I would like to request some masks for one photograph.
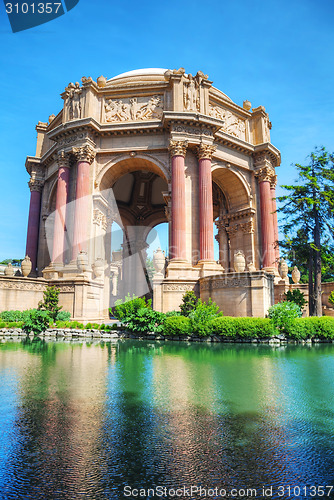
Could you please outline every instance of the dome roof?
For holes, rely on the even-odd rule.
[[[164,75],[167,69],[159,68],[145,68],[143,69],[139,69],[126,72],[118,75],[109,79],[107,83],[119,83],[121,80],[130,81],[138,80],[142,79],[147,80],[164,80]]]

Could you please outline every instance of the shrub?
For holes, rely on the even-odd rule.
[[[304,308],[304,307],[307,303],[304,293],[299,289],[294,289],[293,291],[289,290],[284,294],[285,296],[285,300],[289,302],[292,302],[296,304],[302,309]]]
[[[62,306],[58,306],[60,289],[59,289],[54,286],[47,286],[47,287],[43,294],[44,300],[39,303],[38,308],[40,310],[48,312],[50,317],[53,321],[56,321],[57,316]]]
[[[148,332],[152,332],[159,333],[163,331],[163,324],[165,317],[163,313],[153,310],[150,308],[144,307],[137,310],[136,314],[129,318],[126,324],[127,329],[133,333],[144,334]]]
[[[56,320],[56,327],[59,328],[72,328],[72,323],[73,322],[69,321]]]
[[[14,310],[10,310],[8,311],[4,311],[0,313],[0,318],[5,322],[21,321],[22,319],[23,313],[22,311]]]
[[[272,322],[275,327],[284,334],[290,328],[296,318],[301,317],[302,314],[301,309],[298,305],[293,302],[280,302],[270,307],[268,311],[268,315]]]
[[[198,301],[198,299],[193,291],[187,291],[184,295],[182,299],[182,302],[180,306],[180,310],[182,315],[185,316],[189,316],[190,313],[196,308]]]
[[[190,327],[191,323],[189,318],[185,316],[181,315],[175,315],[171,316],[167,316],[164,321],[163,330],[164,335],[188,335],[190,332]]]
[[[165,313],[165,317],[174,317],[182,315],[180,311],[171,310],[173,311],[169,311]]]
[[[122,322],[127,324],[131,319],[135,317],[139,309],[146,308],[151,308],[151,300],[146,302],[145,298],[140,298],[135,296],[134,294],[132,298],[128,295],[124,300],[125,301],[120,300],[116,301],[116,304],[114,310],[114,316]]]
[[[222,316],[223,312],[219,312],[219,306],[209,298],[208,302],[202,302],[201,298],[198,301],[195,309],[190,312],[189,316],[191,323],[191,328],[192,332],[201,336],[205,336],[210,335],[211,331],[210,329],[211,321],[216,318]]]
[[[33,310],[25,320],[23,324],[23,330],[29,333],[32,331],[36,334],[39,334],[45,331],[49,327],[50,317],[48,311],[40,310]]]
[[[212,334],[228,337],[237,338],[260,338],[271,337],[274,332],[273,326],[268,318],[237,317],[220,317],[211,321],[210,328]]]
[[[287,329],[287,335],[292,338],[301,339],[311,339],[315,337],[322,339],[334,339],[334,318],[328,317],[309,317],[307,318],[299,318],[294,321],[293,324],[289,325]]]
[[[60,311],[57,313],[56,320],[57,321],[69,321],[71,317],[71,313],[66,311]]]

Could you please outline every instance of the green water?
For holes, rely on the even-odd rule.
[[[231,498],[334,498],[334,443],[334,345],[273,347],[268,346],[153,343],[127,340],[101,344],[50,342],[0,343],[0,499],[47,499],[206,498],[223,498],[224,493]],[[311,488],[327,486],[324,490]]]

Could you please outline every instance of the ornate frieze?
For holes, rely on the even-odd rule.
[[[84,146],[72,148],[72,152],[78,162],[87,162],[91,164],[95,158],[96,154],[95,150],[89,145],[84,145]]]
[[[240,139],[245,140],[245,129],[246,131],[245,121],[240,118],[227,109],[221,108],[217,106],[213,106],[209,105],[209,116],[223,121],[224,123],[221,130],[226,133]]]
[[[186,151],[188,146],[188,142],[186,141],[180,141],[170,140],[169,146],[169,150],[172,157],[175,156],[181,156],[185,157],[186,155]]]
[[[176,132],[184,134],[195,135],[199,136],[204,135],[211,137],[213,136],[213,132],[212,130],[205,127],[193,127],[186,125],[177,123],[173,123],[171,126],[171,130],[172,132]]]
[[[197,155],[199,160],[204,159],[211,159],[213,155],[216,150],[216,146],[213,145],[199,144],[196,149]]]
[[[205,281],[200,283],[200,287],[201,291],[204,290],[218,289],[222,288],[233,287],[242,287],[249,286],[249,282],[248,278],[226,277],[221,278],[223,279],[217,279]]]
[[[163,291],[180,291],[184,292],[189,291],[193,291],[195,287],[195,285],[187,284],[177,284],[173,283],[175,284],[164,284],[163,287]]]
[[[25,290],[40,291],[44,292],[46,288],[46,284],[32,283],[24,283],[16,277],[13,276],[11,280],[5,279],[0,279],[0,289],[6,289]]]
[[[108,99],[104,106],[105,112],[105,122],[119,122],[136,121],[160,119],[162,118],[164,108],[163,97],[158,95],[150,97],[147,101],[147,98],[134,97],[123,100],[116,100]]]

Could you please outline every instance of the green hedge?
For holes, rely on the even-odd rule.
[[[187,335],[190,333],[191,322],[189,318],[185,316],[170,316],[166,317],[163,325],[163,334],[172,336]]]
[[[275,332],[272,322],[267,318],[234,317],[220,317],[211,321],[209,328],[211,334],[227,337],[244,338],[264,338],[271,337]]]
[[[293,323],[286,328],[286,333],[290,338],[301,339],[311,339],[316,337],[322,339],[334,339],[334,317],[315,317],[301,318],[295,319]]]

